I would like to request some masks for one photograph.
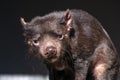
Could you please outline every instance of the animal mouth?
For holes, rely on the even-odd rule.
[[[46,61],[50,63],[53,63],[57,61],[58,59],[57,53],[52,53],[48,55],[47,56]]]
[[[47,56],[48,59],[52,59],[57,57],[57,54],[56,56],[57,53],[52,53]]]

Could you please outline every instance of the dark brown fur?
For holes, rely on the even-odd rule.
[[[32,53],[36,54],[41,56],[45,62],[49,70],[49,72],[50,80],[116,80],[116,77],[118,73],[119,68],[118,55],[114,46],[111,40],[106,32],[103,28],[101,24],[93,17],[89,14],[88,13],[81,10],[66,10],[68,11],[58,12],[54,12],[49,14],[42,17],[38,17],[34,18],[30,23],[25,22],[23,18],[21,18],[21,22],[24,27],[24,35]]]

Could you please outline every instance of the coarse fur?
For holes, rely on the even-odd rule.
[[[42,17],[38,16],[34,18],[31,22],[25,22],[23,18],[21,18],[21,22],[24,27],[24,33],[25,39],[29,46],[30,52],[39,56],[41,56],[38,58],[43,58],[43,59],[49,70],[49,74],[50,80],[116,80],[117,75],[119,70],[119,58],[116,50],[110,38],[98,20],[86,12],[81,10],[69,10],[65,11],[53,12],[49,14]]]

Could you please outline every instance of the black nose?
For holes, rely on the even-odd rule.
[[[56,47],[50,46],[49,45],[46,49],[46,55],[49,54],[56,54]]]

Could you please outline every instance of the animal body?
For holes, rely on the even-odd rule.
[[[42,58],[48,68],[49,72],[49,76],[50,80],[116,80],[116,77],[118,73],[119,67],[119,60],[118,55],[114,46],[110,38],[107,33],[104,29],[99,21],[95,18],[86,12],[81,10],[65,10],[67,11],[63,11],[53,12],[41,17],[40,16],[36,17],[29,22],[24,22],[26,21],[22,18],[21,17],[21,22],[23,26],[25,39],[26,43],[27,43],[31,53],[36,54]]]

